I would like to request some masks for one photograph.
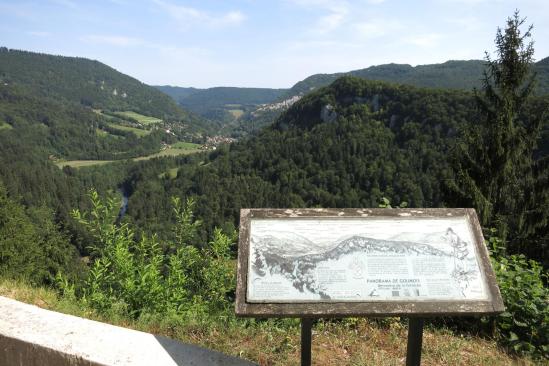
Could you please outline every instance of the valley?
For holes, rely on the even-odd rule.
[[[475,362],[517,362],[527,364],[547,359],[549,238],[549,57],[533,62],[532,44],[510,43],[498,29],[496,47],[509,47],[507,54],[498,48],[495,60],[451,60],[436,64],[415,65],[388,63],[355,70],[311,75],[285,88],[164,86],[151,86],[104,63],[81,57],[60,56],[0,47],[0,294],[20,293],[3,287],[14,286],[52,300],[53,308],[165,334],[248,358],[266,365],[295,363],[297,324],[294,320],[268,321],[236,318],[234,310],[239,220],[242,208],[413,208],[472,207],[476,208],[507,310],[501,315],[480,319],[432,319],[426,342],[436,342],[427,357],[432,363],[451,363],[448,354]],[[358,230],[356,235],[336,234],[331,242],[318,242],[286,232],[253,238],[256,248],[253,269],[258,277],[279,275],[300,294],[329,300],[314,272],[318,264],[341,258],[350,263],[361,253],[406,253],[455,260],[437,248],[435,241],[454,239],[454,232],[450,229],[427,238],[372,237]],[[398,319],[367,321],[348,319],[319,321],[317,335],[339,352],[355,352],[353,356],[336,356],[344,364],[365,364],[369,339],[357,335],[366,330],[380,338],[388,354],[394,352],[408,322]],[[164,46],[135,38],[86,36],[79,40],[84,43],[102,40],[123,50],[137,47],[162,54]],[[221,23],[241,21],[235,12],[217,22],[211,14],[178,9],[175,13],[210,23],[212,35]],[[522,26],[517,13],[508,20],[509,34]],[[460,349],[465,344],[474,354],[464,356]],[[182,63],[178,72],[192,75]],[[332,346],[340,340],[353,345]],[[484,345],[493,352],[484,358]],[[528,30],[519,41],[530,40]],[[444,342],[457,349],[447,352]]]

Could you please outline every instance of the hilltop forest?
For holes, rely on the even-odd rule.
[[[96,61],[0,48],[0,276],[53,287],[60,296],[108,317],[182,324],[190,321],[233,322],[236,240],[240,208],[353,207],[475,207],[479,213],[507,309],[504,314],[480,322],[447,320],[451,328],[495,337],[509,351],[540,359],[549,357],[549,341],[547,271],[549,264],[549,88],[549,57],[534,64],[530,31],[517,12],[496,35],[496,60],[452,62],[422,67],[387,65],[336,75],[314,75],[289,89],[215,88],[206,90],[149,86]],[[300,96],[291,103],[280,103],[291,96]],[[229,135],[240,139],[230,143]]]

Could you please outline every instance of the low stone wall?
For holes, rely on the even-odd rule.
[[[252,363],[203,348],[174,341],[167,338],[46,310],[0,296],[0,366],[47,366],[84,365],[88,366],[103,365],[139,365],[148,366],[180,365],[199,366],[203,365],[250,366]]]

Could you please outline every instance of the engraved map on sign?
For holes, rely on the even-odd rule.
[[[326,218],[252,219],[250,227],[250,252],[248,268],[247,302],[282,302],[378,301],[465,300],[484,300],[488,297],[477,259],[475,247],[470,227],[465,217],[443,219],[433,218],[397,219],[375,218]]]

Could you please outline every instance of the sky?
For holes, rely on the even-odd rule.
[[[46,53],[95,59],[148,84],[206,88],[216,86],[288,88],[311,74],[341,72],[387,63],[425,64],[440,63],[449,60],[482,59],[485,51],[493,52],[496,31],[516,9],[534,26],[535,56],[538,60],[549,56],[549,0],[233,0],[0,0],[0,46]]]

